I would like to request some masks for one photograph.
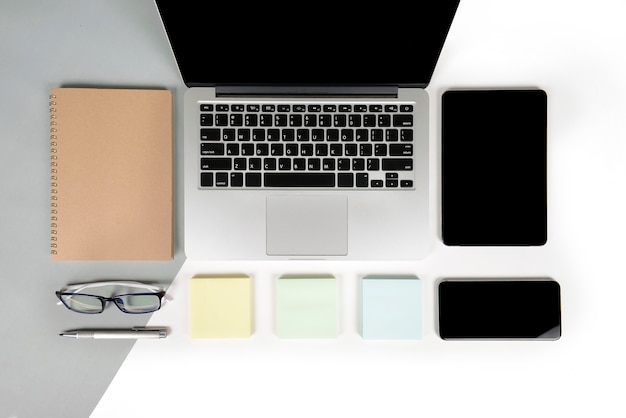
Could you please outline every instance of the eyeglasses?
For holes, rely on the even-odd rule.
[[[107,302],[113,302],[123,313],[138,314],[149,313],[159,310],[166,297],[166,292],[160,287],[139,282],[127,281],[106,281],[81,284],[76,284],[65,287],[55,293],[61,302],[69,309],[78,313],[93,314],[101,313],[105,309]],[[118,290],[124,287],[124,293],[110,295],[112,290]],[[145,291],[135,292],[131,289],[142,289]],[[89,293],[85,293],[85,289],[90,289]],[[107,289],[110,294],[105,297]]]

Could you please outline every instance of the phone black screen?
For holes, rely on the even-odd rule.
[[[442,238],[446,245],[479,245],[483,246],[516,245],[544,245],[547,239],[547,98],[544,90],[451,90],[443,93],[442,100]]]
[[[445,280],[440,283],[438,291],[439,331],[441,338],[446,339],[539,339],[554,340],[561,337],[561,315],[560,286],[555,280],[545,280],[492,280],[488,281],[468,280]]]

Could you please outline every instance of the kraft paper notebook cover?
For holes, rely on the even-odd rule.
[[[167,90],[111,89],[83,88],[57,88],[51,90],[50,98],[51,180],[51,251],[53,260],[168,260],[173,258],[173,157],[172,94]]]

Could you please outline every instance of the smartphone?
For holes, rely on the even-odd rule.
[[[440,337],[446,340],[452,339],[537,340],[558,340],[561,335],[561,308],[560,285],[553,279],[492,280],[448,279],[440,282],[438,286],[438,325]]]
[[[542,89],[524,90],[449,90],[442,94],[441,176],[442,236],[443,243],[450,246],[536,246],[545,244],[547,240],[547,95]]]

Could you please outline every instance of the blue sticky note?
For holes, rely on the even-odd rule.
[[[368,276],[361,279],[362,301],[361,334],[364,339],[421,339],[422,333],[422,287],[421,282],[416,276]]]

